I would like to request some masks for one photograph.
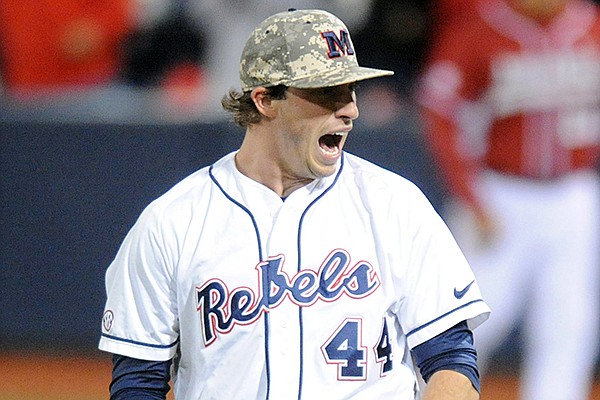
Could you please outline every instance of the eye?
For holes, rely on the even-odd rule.
[[[317,89],[313,89],[313,93],[318,96],[324,98],[336,98],[344,94],[348,90],[353,93],[358,85],[355,83],[349,83],[351,84],[329,87],[319,88]]]
[[[327,87],[323,88],[319,88],[312,90],[313,94],[321,97],[325,97],[332,96],[334,93],[334,88],[330,87]]]

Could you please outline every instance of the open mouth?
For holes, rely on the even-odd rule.
[[[342,134],[327,134],[319,137],[319,144],[322,149],[327,152],[332,153],[337,153],[340,149],[339,147],[342,140],[343,136]]]

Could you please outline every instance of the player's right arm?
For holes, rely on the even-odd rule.
[[[170,389],[169,385],[171,360],[167,361],[147,361],[115,354],[113,357],[113,367],[112,380],[110,386],[110,400],[165,400],[167,394]]]
[[[106,272],[107,301],[102,322],[102,334],[98,348],[113,354],[113,370],[110,390],[111,400],[140,400],[165,399],[169,389],[171,360],[177,351],[179,340],[176,288],[173,276],[179,250],[179,226],[174,223],[180,215],[185,222],[186,216],[178,207],[178,191],[186,189],[185,182],[181,184],[146,207],[123,241],[115,258]]]

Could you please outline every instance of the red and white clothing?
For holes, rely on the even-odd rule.
[[[481,3],[478,12],[469,21],[439,40],[432,52],[429,67],[425,73],[420,100],[424,106],[430,141],[450,181],[453,192],[460,197],[470,199],[472,195],[469,185],[474,172],[465,168],[464,158],[482,162],[484,166],[505,173],[540,179],[555,178],[576,169],[594,167],[600,153],[600,21],[597,8],[589,2],[572,1],[560,16],[545,27],[518,14],[502,0]],[[488,125],[490,130],[480,129]]]
[[[596,169],[600,153],[600,14],[595,4],[581,0],[573,0],[552,20],[541,23],[518,13],[505,0],[480,1],[474,14],[436,38],[424,71],[418,97],[422,110],[424,132],[450,191],[461,206],[445,215],[474,270],[486,299],[495,313],[484,328],[474,335],[484,365],[494,346],[499,344],[519,318],[526,317],[523,399],[584,399],[594,365],[598,341],[598,288],[600,264],[600,181]],[[499,225],[496,240],[486,246],[476,243],[475,226],[469,224],[469,211],[485,210]]]

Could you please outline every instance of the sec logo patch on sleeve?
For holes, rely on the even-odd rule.
[[[108,310],[104,312],[102,320],[102,326],[105,331],[108,332],[111,330],[114,319],[114,313],[110,310]]]

